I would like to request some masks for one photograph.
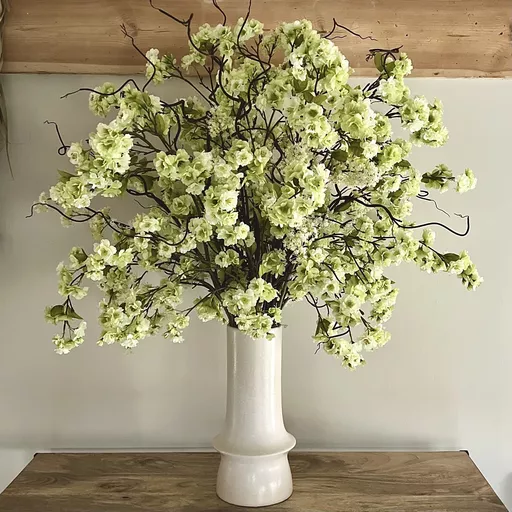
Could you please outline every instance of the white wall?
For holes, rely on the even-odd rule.
[[[394,272],[402,291],[390,327],[394,337],[387,347],[372,355],[367,366],[353,373],[340,368],[335,360],[324,354],[313,355],[315,348],[309,337],[315,317],[305,304],[288,309],[286,319],[283,393],[286,424],[303,448],[370,449],[466,449],[505,502],[512,508],[512,410],[510,401],[512,350],[510,335],[511,286],[510,252],[511,248],[509,195],[512,185],[510,164],[512,95],[512,81],[416,79],[411,87],[444,100],[451,139],[446,148],[418,152],[415,161],[422,170],[443,161],[458,171],[471,164],[480,179],[477,191],[462,197],[442,196],[442,205],[451,211],[472,213],[473,225],[471,236],[463,240],[439,235],[445,249],[469,248],[486,281],[478,292],[468,294],[453,276],[429,276],[410,266]],[[95,347],[93,326],[90,341],[64,358],[54,354],[50,340],[54,328],[43,322],[43,306],[58,301],[54,268],[73,244],[89,242],[81,228],[63,229],[51,213],[26,219],[32,201],[56,179],[56,168],[68,165],[56,152],[57,143],[53,129],[43,124],[46,119],[58,121],[67,142],[85,137],[97,121],[87,113],[87,95],[58,100],[60,95],[83,85],[95,85],[101,81],[93,76],[4,76],[10,121],[11,155],[15,178],[11,180],[4,164],[0,170],[0,333],[0,446],[5,468],[9,454],[48,449],[208,447],[223,422],[225,354],[223,326],[193,321],[184,344],[177,347],[162,339],[149,340],[127,357],[119,347]],[[418,218],[429,220],[438,213],[423,203],[418,210]],[[82,306],[94,326],[94,300]],[[460,228],[462,221],[456,217],[448,220]],[[12,466],[11,477],[18,469],[20,457]]]

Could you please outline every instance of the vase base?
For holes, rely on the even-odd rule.
[[[280,453],[275,455],[255,456],[246,456],[226,454],[221,454],[221,460],[217,478],[217,494],[219,498],[228,503],[239,506],[252,507],[260,507],[272,505],[285,501],[291,496],[293,489],[292,477],[287,453]]]

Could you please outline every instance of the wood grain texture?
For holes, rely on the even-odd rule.
[[[140,454],[116,453],[112,454],[38,454],[28,466],[0,496],[0,511],[5,512],[214,512],[253,510],[228,505],[217,498],[215,492],[215,480],[219,457],[215,453],[154,453]],[[505,508],[465,452],[391,453],[291,453],[290,458],[294,480],[294,493],[288,501],[268,508],[273,512],[386,512],[390,511],[409,512],[507,512]]]
[[[317,29],[325,31],[331,29],[333,17],[355,31],[376,38],[376,42],[349,37],[336,41],[361,76],[376,73],[364,60],[369,47],[389,48],[402,45],[413,59],[416,70],[414,76],[483,77],[497,77],[512,76],[511,0],[254,0],[252,14],[270,27],[281,21],[308,18],[314,22]],[[5,72],[58,73],[101,73],[128,74],[141,72],[144,61],[121,34],[120,25],[124,23],[143,51],[155,46],[179,57],[187,50],[187,42],[183,28],[150,7],[148,0],[14,0],[5,31]],[[222,19],[209,0],[154,0],[156,4],[184,20],[193,11],[195,27],[204,22],[216,24]],[[241,0],[218,0],[231,22],[245,14],[246,2]]]

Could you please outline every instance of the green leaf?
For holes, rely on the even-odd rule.
[[[301,45],[304,41],[304,37],[301,33],[299,36],[295,38],[294,43],[294,47],[297,47]]]
[[[348,157],[348,153],[346,151],[342,150],[336,150],[331,153],[331,157],[335,160],[339,161],[340,162],[344,162],[346,161]]]
[[[389,61],[391,62],[387,62],[385,66],[386,72],[389,74],[391,74],[395,67],[395,61]]]
[[[301,81],[297,79],[294,78],[293,81],[293,86],[296,92],[302,92],[306,90],[307,86],[307,81]]]
[[[68,320],[71,319],[75,319],[82,320],[83,318],[75,312],[73,308],[69,306],[65,312],[65,316],[66,316]]]
[[[421,182],[422,182],[427,184],[432,182],[435,181],[439,180],[439,178],[437,175],[436,177],[434,173],[425,173],[422,175]]]
[[[309,102],[313,102],[314,100],[314,96],[311,92],[307,91],[304,91],[303,95],[306,101]]]
[[[193,114],[195,110],[190,106],[186,104],[183,107],[183,112],[184,112],[186,116]]]
[[[55,305],[50,310],[50,316],[57,322],[61,322],[68,321],[74,319],[83,319],[75,313],[73,309],[68,308],[66,309],[64,305]]]
[[[384,54],[381,52],[376,52],[374,56],[374,62],[375,66],[380,72],[384,71]]]
[[[459,255],[454,253],[446,253],[443,255],[443,259],[449,262],[459,261]]]
[[[321,94],[319,95],[318,95],[313,98],[313,102],[319,105],[321,105],[326,101],[328,97],[327,94]]]
[[[363,155],[363,149],[359,143],[354,142],[350,144],[350,151],[352,152],[353,156],[359,157]]]
[[[162,57],[162,59],[163,63],[167,66],[165,67],[174,68],[175,68],[175,59],[173,55],[171,54],[167,54]]]
[[[68,181],[70,181],[68,180],[74,176],[74,175],[65,171],[61,170],[58,170],[58,172],[60,176],[59,181],[64,183]]]
[[[122,184],[120,189],[122,194],[124,194],[125,193],[128,186],[129,179],[130,178],[126,177],[121,181]]]
[[[148,175],[141,175],[141,177],[143,180],[148,191],[151,191],[153,187],[156,180],[156,178]]]
[[[322,334],[326,334],[330,325],[330,323],[328,319],[320,317],[317,322],[316,330],[315,335]]]
[[[352,201],[347,201],[335,209],[336,212],[341,212],[345,211],[350,208]]]
[[[55,318],[64,315],[64,306],[62,305],[54,305],[50,310],[50,315]]]
[[[79,252],[75,253],[74,255],[79,262],[81,264],[85,262],[88,256],[87,255],[83,249],[81,248]]]
[[[157,133],[163,135],[167,129],[167,125],[162,115],[161,114],[157,114],[155,118],[156,129]]]

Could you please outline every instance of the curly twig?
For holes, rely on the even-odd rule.
[[[130,82],[137,90],[141,90],[135,80],[130,78],[128,79],[120,86],[115,91],[108,93],[104,93],[91,88],[80,88],[71,92],[67,93],[59,98],[64,99],[72,95],[76,94],[80,92],[88,92],[96,94],[102,96],[111,96],[120,93]]]
[[[153,62],[151,62],[145,54],[138,47],[135,43],[134,37],[130,34],[129,34],[125,24],[121,24],[121,30],[125,37],[129,38],[131,42],[132,47],[152,66],[152,73],[142,88],[143,92],[152,81],[156,73],[156,67]]]
[[[51,124],[55,126],[55,128],[59,141],[61,145],[58,149],[58,153],[61,157],[62,156],[66,155],[66,153],[70,146],[65,144],[62,137],[57,123],[52,121],[45,120],[43,124]]]
[[[422,190],[416,197],[419,199],[430,202],[432,202],[437,210],[443,213],[449,217],[450,217],[450,214],[446,211],[438,206],[437,202],[433,199],[428,197],[430,193],[426,190]]]
[[[335,18],[333,18],[333,26],[331,30],[325,35],[323,36],[325,39],[329,39],[331,35],[335,32],[337,28],[339,28],[346,31],[355,36],[363,40],[371,40],[376,41],[378,40],[369,35],[367,36],[363,36],[360,34],[354,31],[343,25],[339,24]],[[340,36],[336,36],[337,38],[342,37]]]
[[[213,0],[213,4],[216,9],[222,14],[223,18],[223,20],[222,25],[226,25],[227,18],[226,14],[218,4],[218,2],[217,0]]]
[[[462,237],[466,237],[470,230],[470,219],[468,215],[457,214],[460,218],[466,219],[466,230],[463,232],[458,232],[447,226],[441,223],[437,222],[431,222],[408,226],[410,225],[404,225],[402,221],[393,216],[389,208],[381,204],[375,203],[367,203],[356,198],[351,199],[358,203],[368,207],[377,208],[383,209],[392,221],[398,226],[405,229],[417,229],[425,227],[434,226],[439,226],[457,236]]]

